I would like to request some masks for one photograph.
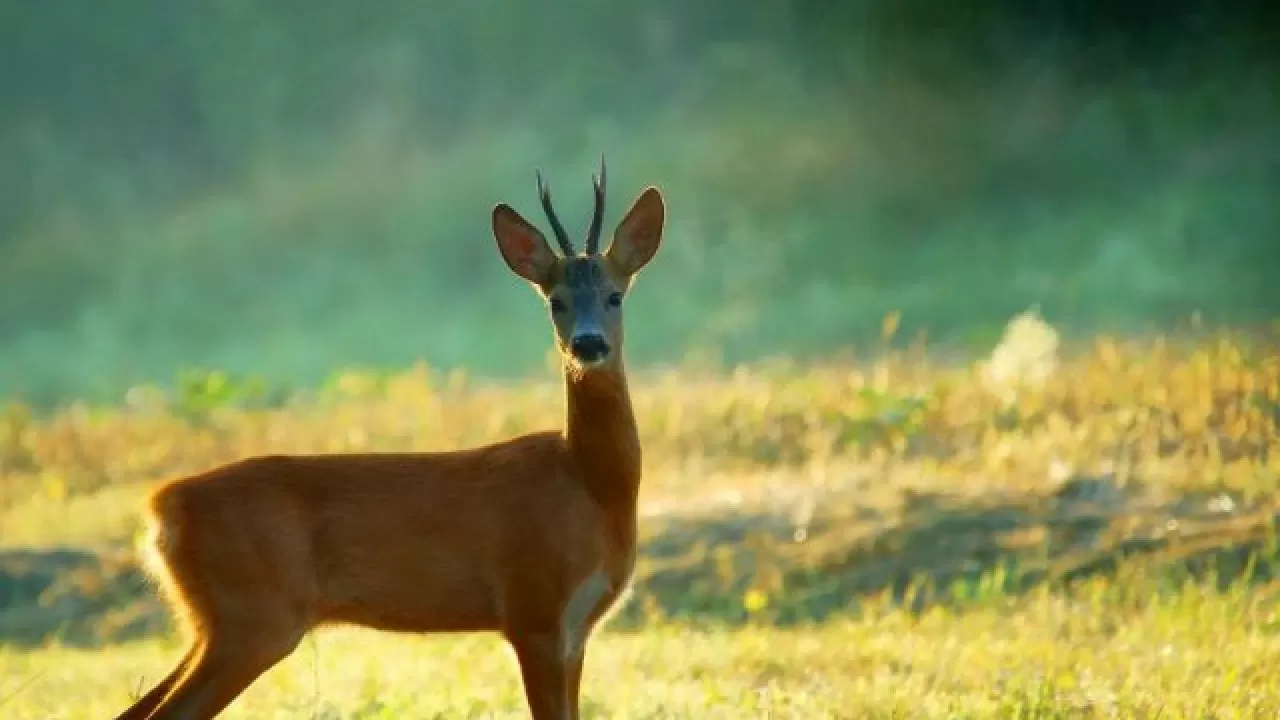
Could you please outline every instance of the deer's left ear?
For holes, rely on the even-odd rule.
[[[654,257],[661,243],[665,220],[665,202],[659,190],[651,186],[643,191],[626,214],[615,231],[613,240],[605,255],[619,272],[627,276],[634,275]]]

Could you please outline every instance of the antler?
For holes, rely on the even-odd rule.
[[[593,181],[595,204],[586,240],[585,250],[588,255],[594,254],[598,251],[605,200],[606,174],[605,160],[602,152],[599,173],[593,176]]]
[[[540,170],[536,170],[536,176],[539,196],[543,208],[551,225],[558,244],[566,257],[571,257],[576,254],[565,230],[558,218],[553,208],[549,188],[544,181]]]

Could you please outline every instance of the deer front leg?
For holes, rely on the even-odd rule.
[[[570,714],[570,720],[580,720],[580,694],[582,671],[585,658],[585,647],[579,649],[577,653],[569,658],[567,662],[567,689]]]
[[[542,632],[513,635],[508,638],[517,656],[526,697],[533,720],[573,720],[575,714],[571,713],[568,692],[568,666],[561,633]]]
[[[586,647],[602,605],[610,601],[611,588],[608,577],[598,570],[589,576],[573,591],[561,614],[561,646],[566,665],[566,680],[571,720],[579,720],[581,679]]]

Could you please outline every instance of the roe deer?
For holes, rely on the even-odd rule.
[[[506,638],[516,655],[528,706],[534,720],[572,720],[579,717],[579,691],[586,644],[593,628],[628,584],[635,561],[638,487],[641,477],[641,449],[623,365],[622,301],[638,271],[654,257],[662,238],[666,205],[658,188],[645,188],[620,222],[608,250],[598,252],[605,197],[604,159],[594,182],[595,203],[583,254],[576,253],[554,210],[540,171],[537,176],[540,201],[564,257],[553,252],[542,233],[505,203],[492,210],[492,228],[501,256],[515,274],[531,283],[548,304],[567,391],[564,430],[528,434],[485,446],[450,452],[259,456],[162,484],[148,502],[150,568],[192,641],[178,665],[116,720],[199,720],[216,716],[268,669],[290,654],[313,627],[344,622],[394,632],[497,632]]]

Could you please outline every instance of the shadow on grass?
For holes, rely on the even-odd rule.
[[[168,617],[149,580],[144,576],[131,553],[124,551],[98,552],[77,548],[0,549],[0,645],[28,646],[55,641],[72,646],[96,646],[112,641],[136,638],[165,631],[168,627]]]
[[[1225,590],[1240,583],[1265,583],[1280,574],[1280,515],[1271,503],[1248,505],[1227,494],[1186,495],[1163,504],[1140,503],[1106,479],[1076,479],[1054,496],[1030,496],[986,501],[942,495],[908,496],[897,518],[888,519],[869,509],[849,508],[829,512],[802,526],[777,513],[740,514],[661,523],[645,545],[634,596],[612,624],[615,629],[636,629],[655,617],[719,626],[758,622],[785,626],[862,613],[868,604],[897,606],[916,613],[940,604],[955,608],[1023,594],[1035,588],[1070,592],[1083,581],[1108,578],[1112,601],[1141,603],[1156,593],[1175,593],[1189,580]]]
[[[1280,554],[1276,540],[1280,517],[1271,504],[1252,506],[1226,495],[1186,496],[1164,504],[1144,504],[1106,480],[1077,479],[1052,496],[1003,497],[996,500],[911,494],[891,517],[858,505],[849,497],[823,499],[824,510],[800,525],[785,510],[729,513],[685,519],[657,519],[646,523],[633,595],[611,623],[613,630],[636,630],[657,618],[724,627],[751,622],[785,626],[862,613],[869,604],[920,610],[939,605],[958,607],[1016,596],[1038,587],[1069,591],[1077,582],[1110,577],[1113,599],[1142,602],[1154,593],[1175,591],[1190,579],[1225,589],[1237,583],[1267,582],[1280,573]],[[94,552],[76,549],[0,550],[0,645],[30,646],[55,640],[72,646],[96,646],[169,631],[169,617],[129,551]]]

